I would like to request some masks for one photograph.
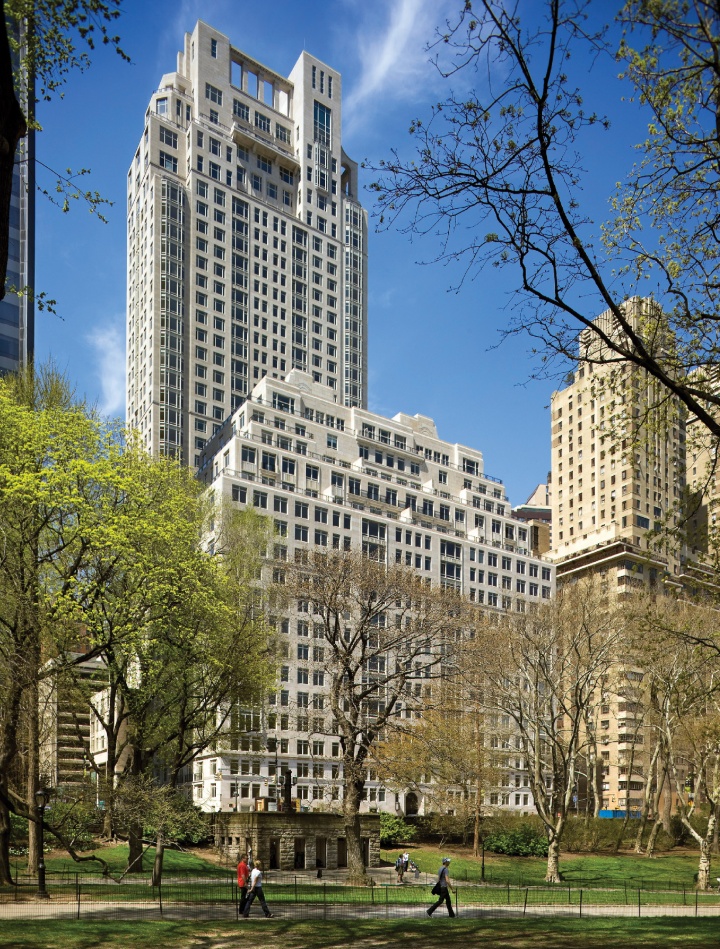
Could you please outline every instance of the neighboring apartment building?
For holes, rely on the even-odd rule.
[[[529,551],[527,526],[512,516],[503,483],[485,473],[482,452],[442,441],[431,418],[399,414],[390,420],[360,408],[341,405],[335,389],[314,381],[311,375],[293,369],[284,381],[266,378],[256,386],[247,402],[227,420],[201,453],[198,477],[214,490],[217,499],[226,498],[273,518],[277,538],[269,573],[313,548],[365,549],[391,563],[407,564],[429,580],[459,589],[471,601],[493,610],[525,611],[527,605],[551,599],[554,591],[553,564]],[[248,734],[235,745],[199,757],[187,779],[193,785],[193,800],[205,809],[252,808],[258,800],[275,798],[275,775],[288,767],[297,778],[296,795],[306,806],[327,807],[340,802],[342,768],[338,741],[324,727],[327,684],[322,633],[309,614],[295,608],[277,621],[285,656],[274,704],[247,713]],[[510,740],[507,773],[494,803],[524,810],[532,810],[525,760]],[[369,770],[364,808],[423,810],[423,802],[408,794],[387,791]]]
[[[682,583],[685,570],[683,551],[668,545],[662,550],[650,531],[677,527],[685,492],[685,418],[678,401],[662,396],[658,382],[628,363],[604,362],[604,347],[590,329],[580,334],[581,360],[569,386],[551,396],[552,442],[551,491],[553,547],[551,556],[556,565],[558,585],[579,576],[597,574],[606,578],[610,592],[619,595],[650,585]],[[608,694],[600,699],[596,728],[601,770],[602,808],[608,811],[640,808],[648,764],[644,746],[642,669],[618,667]],[[656,346],[668,348],[673,344],[665,331],[660,310],[652,301],[634,298],[625,303],[635,329],[657,340]],[[596,319],[606,334],[619,333],[609,310]]]
[[[89,701],[93,692],[108,681],[102,658],[93,658],[73,666],[66,667],[50,662],[47,668],[58,670],[42,679],[40,685],[40,773],[49,784],[60,792],[80,786],[93,772],[90,762],[95,753],[92,738],[96,723]],[[78,659],[78,653],[70,653],[68,659]]]
[[[678,401],[660,396],[659,383],[628,363],[581,362],[569,387],[552,394],[552,499],[553,555],[559,577],[604,571],[618,592],[681,573],[681,556],[671,548],[660,550],[657,539],[648,536],[653,529],[676,526],[685,488],[685,418]],[[641,330],[646,322],[655,326],[660,318],[653,302],[634,298],[626,304],[636,327]],[[591,330],[585,330],[580,337],[581,353],[593,359],[602,359],[601,347]],[[617,332],[610,311],[598,317],[608,333]]]
[[[34,311],[33,294],[24,288],[34,288],[35,277],[34,268],[35,176],[35,131],[30,129],[25,138],[21,139],[16,152],[13,173],[9,223],[9,250],[6,287],[25,292],[7,292],[0,304],[0,374],[16,371],[32,362],[34,351]],[[20,101],[27,114],[28,92],[25,83],[17,91]],[[21,75],[18,65],[18,54],[13,55],[13,72],[16,77]],[[14,36],[22,43],[22,29],[15,28]]]
[[[548,554],[552,548],[552,511],[549,484],[539,484],[525,503],[512,509],[513,516],[528,523],[529,532],[529,545],[533,552],[539,555]]]
[[[347,157],[341,145],[341,74],[304,51],[287,79],[232,46],[227,37],[199,21],[178,54],[176,70],[163,76],[146,112],[144,130],[128,173],[127,423],[140,431],[149,450],[176,457],[197,468],[206,441],[264,377],[282,378],[295,367],[330,389],[341,405],[367,405],[367,217],[359,202],[357,164]]]

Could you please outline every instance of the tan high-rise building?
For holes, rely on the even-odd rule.
[[[680,555],[669,544],[663,550],[651,531],[676,527],[685,485],[685,418],[676,399],[669,398],[655,379],[627,362],[602,361],[605,355],[596,335],[587,329],[580,337],[582,360],[568,387],[553,394],[551,403],[552,421],[552,495],[553,557],[558,567],[558,577],[605,571],[620,594],[634,587],[679,575]],[[652,333],[656,348],[670,345],[657,304],[634,297],[625,306],[635,328],[647,338]],[[596,319],[608,335],[620,332],[609,310]]]
[[[677,400],[668,396],[656,380],[628,362],[614,361],[597,334],[587,329],[580,336],[581,361],[568,387],[552,395],[552,558],[556,564],[558,585],[580,575],[597,574],[607,578],[609,592],[623,595],[638,587],[681,584],[684,579],[684,551],[671,542],[662,547],[662,532],[677,527],[685,491],[685,418]],[[640,812],[650,762],[645,741],[643,671],[619,661],[598,706],[593,731],[599,766],[599,799],[604,813]],[[634,297],[626,303],[626,315],[633,327],[657,354],[673,345],[659,307],[651,301]],[[609,310],[595,320],[605,334],[615,338],[623,331]]]
[[[178,54],[176,71],[164,75],[146,110],[144,131],[128,172],[127,420],[151,451],[178,457],[195,467],[206,441],[263,377],[282,378],[295,367],[330,389],[339,404],[363,407],[367,404],[367,217],[358,200],[357,165],[344,154],[341,142],[341,78],[339,73],[304,51],[287,79],[232,46],[227,37],[199,21]]]

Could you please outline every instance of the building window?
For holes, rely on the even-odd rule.
[[[206,81],[205,88],[205,94],[207,99],[218,105],[222,105],[223,98],[223,94],[221,90]]]
[[[255,126],[261,131],[269,134],[271,131],[271,125],[270,120],[268,117],[257,111],[255,113]]]
[[[178,138],[176,133],[162,126],[160,128],[160,142],[176,149],[178,145]]]
[[[320,144],[329,148],[331,145],[331,110],[317,101],[314,101],[314,140]]]
[[[178,172],[178,162],[177,157],[160,150],[159,161],[161,167],[175,174]]]

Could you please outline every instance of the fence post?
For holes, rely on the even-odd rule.
[[[510,904],[510,884],[508,880],[507,887],[507,900],[509,906]]]
[[[458,898],[459,900],[458,893],[458,889],[456,886],[455,891],[455,911],[456,917],[458,914]]]
[[[568,904],[570,905],[572,901],[571,898],[571,888],[572,887],[568,886]]]
[[[160,880],[158,883],[158,890],[159,904],[161,918],[163,915],[162,891],[162,885]]]
[[[386,900],[385,899],[386,909],[386,918],[390,917],[389,916],[389,912],[388,891],[388,887],[386,884],[385,888]]]
[[[80,874],[76,873],[76,889],[77,911],[77,919],[80,919],[80,910],[81,900],[79,879],[79,875]]]
[[[641,913],[641,890],[642,889],[638,888],[638,917],[640,917]]]
[[[528,888],[526,888],[525,896],[524,901],[523,915],[525,916],[526,912],[528,896]]]
[[[297,877],[295,874],[294,881],[295,902],[296,903],[298,902],[297,887]]]
[[[579,892],[579,916],[581,919],[582,915],[582,908],[583,896],[583,892],[582,887]]]
[[[695,915],[697,918],[698,914],[698,892],[696,889],[695,896]]]
[[[323,882],[323,917],[326,921],[327,917],[327,909],[326,888],[326,884],[327,883]]]
[[[627,906],[627,882],[625,879],[624,883],[625,899],[625,903]]]
[[[686,905],[686,888],[684,884],[683,887],[683,905]]]

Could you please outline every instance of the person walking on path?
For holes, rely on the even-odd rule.
[[[450,893],[453,889],[449,875],[449,871],[450,857],[445,857],[442,861],[442,865],[438,872],[438,879],[432,891],[437,894],[437,902],[433,906],[426,910],[426,914],[431,917],[436,909],[445,902],[448,910],[448,914],[451,918],[455,917],[455,913],[453,909]]]
[[[404,866],[403,855],[399,855],[396,860],[395,864],[395,868],[397,875],[397,881],[399,885],[403,882]]]
[[[248,881],[250,874],[250,869],[247,862],[246,854],[243,854],[237,866],[237,882],[239,893],[239,904],[241,911],[243,910],[247,899]]]
[[[243,917],[248,919],[253,901],[257,897],[264,914],[265,918],[271,918],[273,915],[270,911],[265,899],[263,891],[263,885],[262,864],[259,859],[255,864],[250,876],[250,887],[243,912]]]

